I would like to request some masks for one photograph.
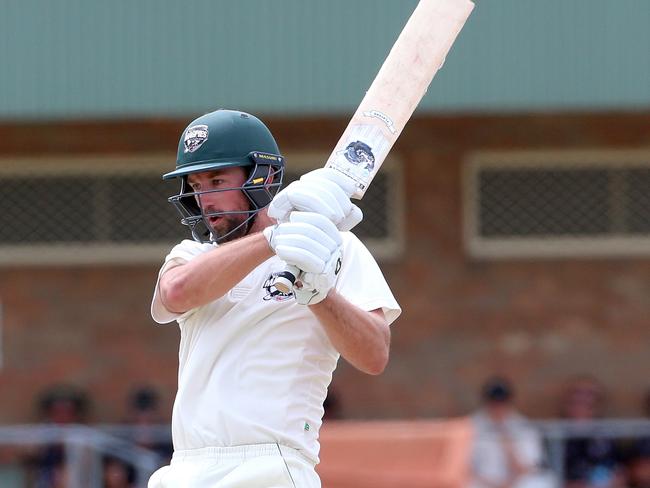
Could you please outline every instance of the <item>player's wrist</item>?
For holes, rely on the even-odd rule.
[[[271,252],[275,252],[274,251],[272,244],[273,235],[274,229],[278,226],[274,225],[271,225],[266,227],[262,230],[261,234],[264,238],[268,247]]]
[[[263,247],[266,257],[269,258],[275,255],[275,251],[271,244],[271,242],[275,225],[272,225],[265,228],[260,232],[258,233],[257,237],[259,244]]]

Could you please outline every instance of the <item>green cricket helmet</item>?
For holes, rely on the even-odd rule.
[[[180,193],[167,199],[175,206],[181,216],[181,223],[189,227],[194,239],[199,242],[226,242],[236,231],[247,230],[252,224],[257,213],[268,205],[281,186],[284,172],[284,159],[281,155],[276,142],[268,128],[256,117],[244,112],[220,109],[202,116],[190,123],[180,138],[177,155],[176,170],[163,175],[163,179],[179,178],[181,182]],[[217,170],[230,167],[242,167],[246,170],[247,178],[244,184],[240,187],[195,192],[188,183],[187,178],[190,174]],[[250,203],[250,209],[244,212],[234,211],[205,212],[198,203],[202,194],[223,191],[242,191]],[[245,218],[241,224],[224,235],[215,235],[208,218],[234,214],[245,214]]]

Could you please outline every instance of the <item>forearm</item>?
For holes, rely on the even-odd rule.
[[[325,299],[318,303],[309,307],[324,328],[330,340],[334,346],[346,360],[359,370],[369,374],[380,374],[384,369],[388,360],[390,340],[390,329],[381,310],[367,312],[355,306],[334,290],[332,290]]]
[[[173,312],[181,313],[210,302],[224,295],[256,267],[274,255],[265,237],[261,233],[257,233],[220,246],[209,252],[203,254],[183,265],[172,268],[165,272],[160,282],[161,299],[166,308]]]

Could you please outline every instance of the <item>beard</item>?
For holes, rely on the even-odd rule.
[[[246,222],[249,217],[247,214],[233,214],[220,216],[216,221],[210,218],[208,219],[209,223],[209,227],[215,239],[219,243],[225,243],[242,237],[246,235],[249,229],[250,222]]]

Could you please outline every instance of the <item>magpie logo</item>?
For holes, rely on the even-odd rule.
[[[263,298],[264,301],[273,301],[280,302],[288,300],[294,298],[293,292],[283,293],[274,286],[275,278],[283,272],[272,272],[268,277],[263,284],[266,294]]]
[[[208,125],[196,125],[187,129],[184,135],[184,152],[186,153],[195,151],[207,140],[208,136]]]
[[[374,170],[375,158],[372,149],[369,145],[361,141],[354,141],[347,146],[344,152],[345,158],[351,163],[357,165],[364,165],[364,169],[370,171]]]

